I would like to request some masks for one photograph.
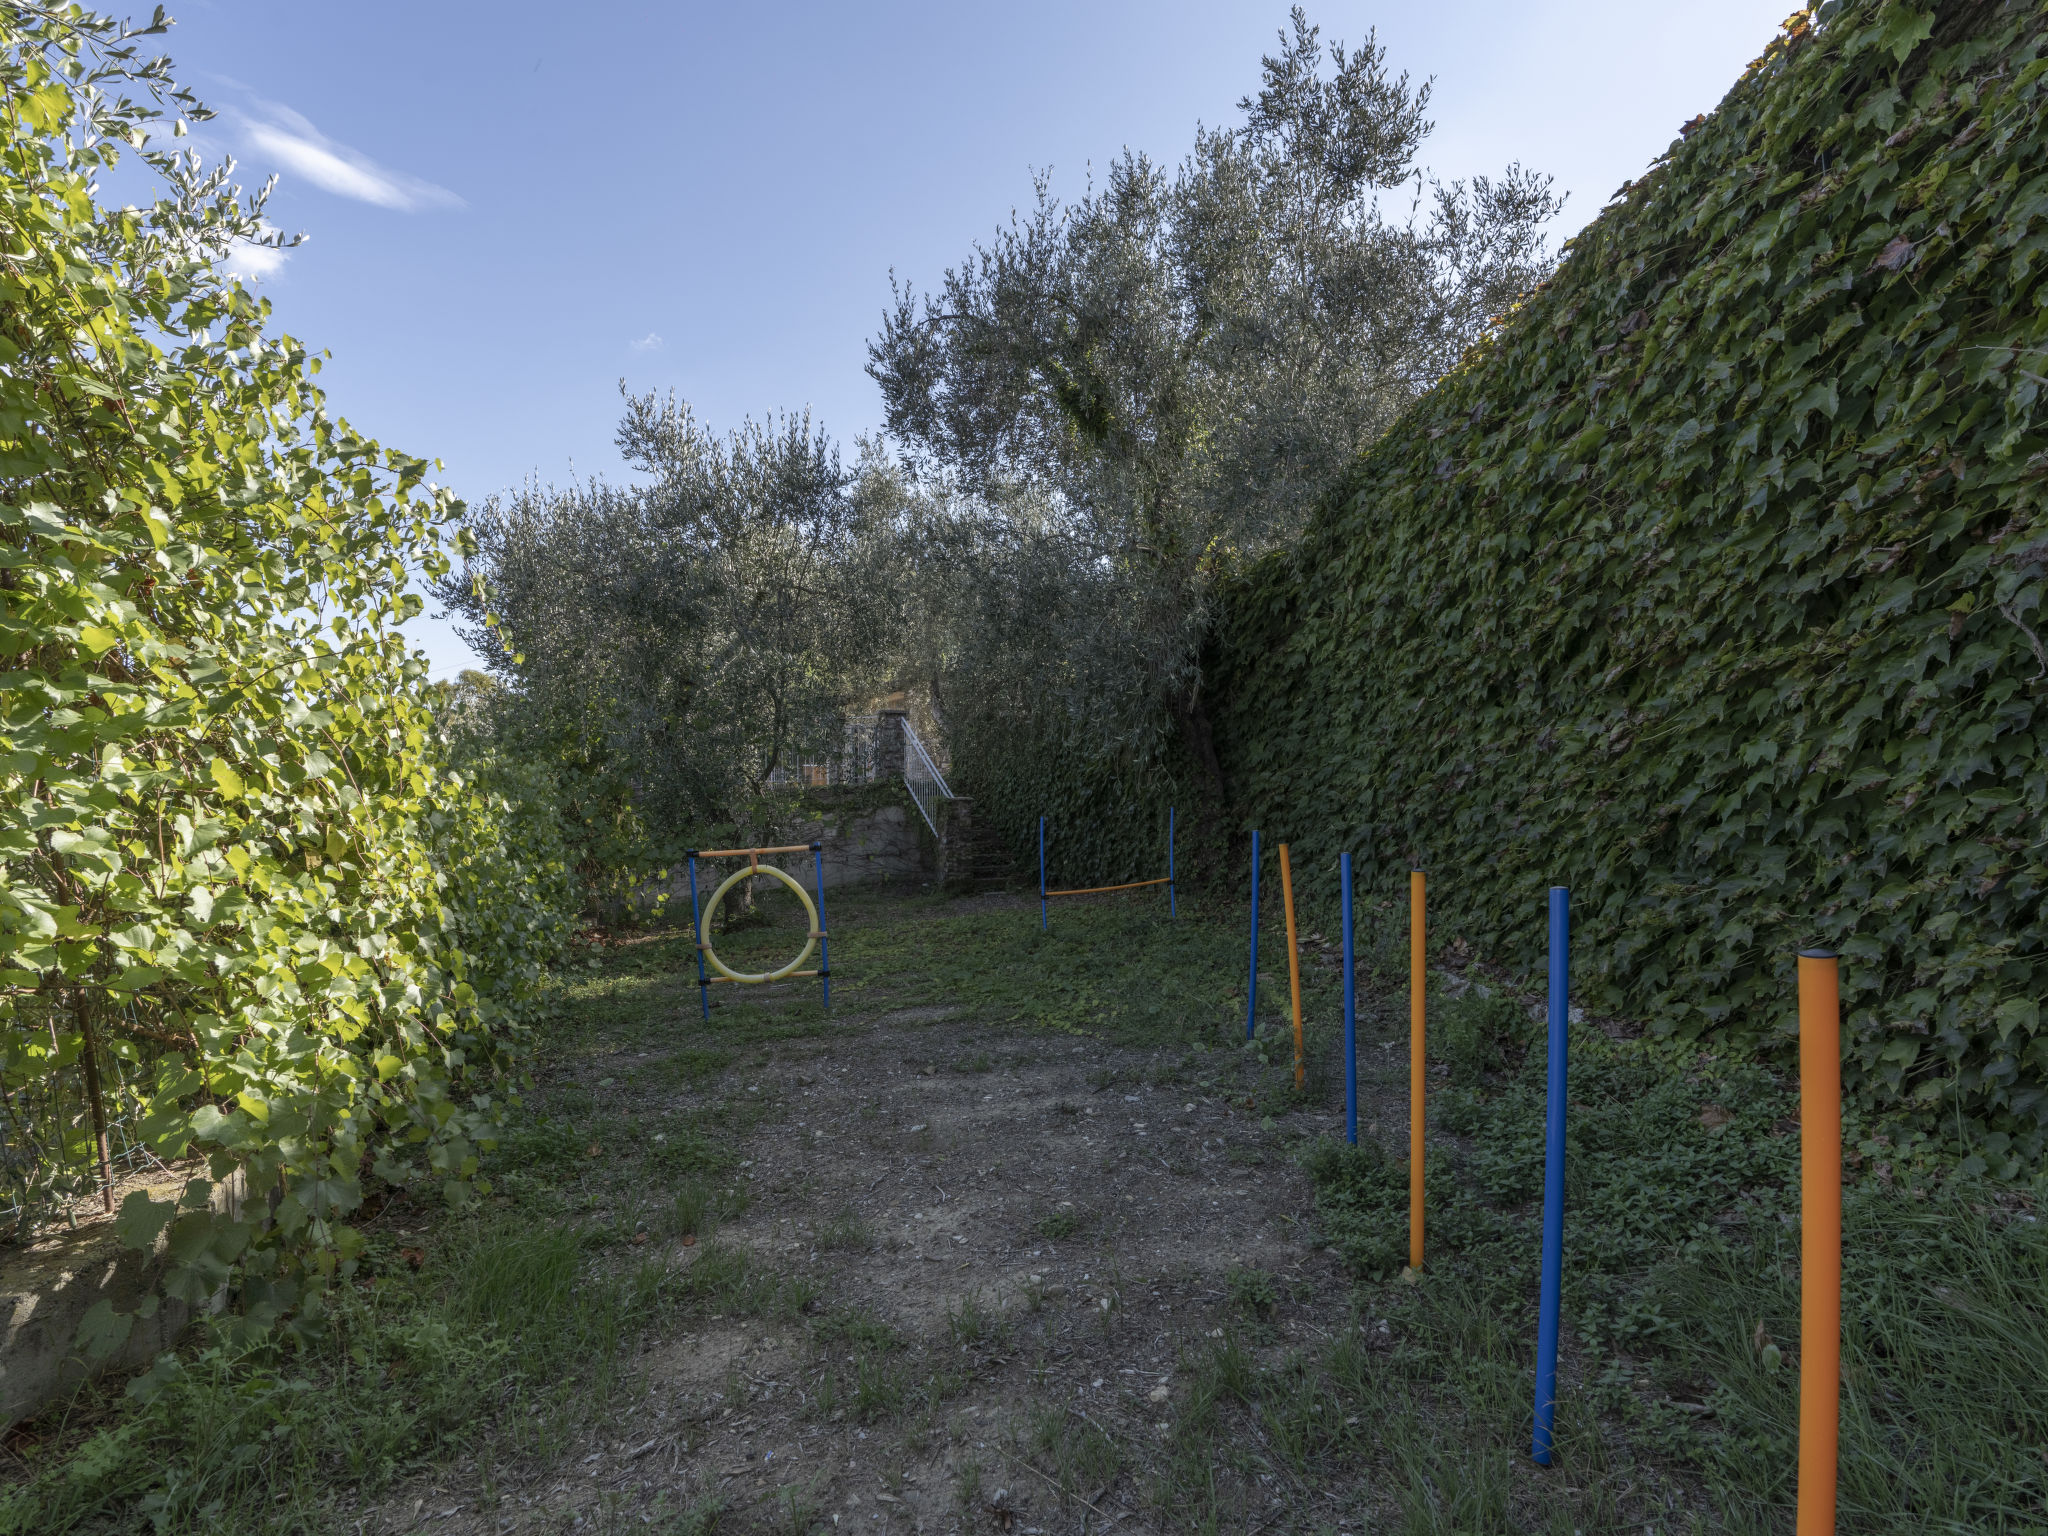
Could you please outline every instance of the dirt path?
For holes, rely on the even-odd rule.
[[[647,1342],[644,1396],[586,1446],[547,1469],[499,1468],[491,1493],[449,1479],[382,1506],[362,1529],[480,1532],[626,1530],[1094,1531],[1163,1529],[1151,1494],[1188,1454],[1174,1434],[1195,1356],[1212,1359],[1227,1336],[1263,1362],[1324,1343],[1349,1318],[1348,1283],[1335,1256],[1313,1244],[1308,1181],[1283,1148],[1307,1128],[1266,1119],[1254,1094],[1257,1068],[1238,1053],[1116,1049],[1099,1041],[981,1024],[964,1008],[928,1004],[863,1015],[843,1005],[827,1034],[766,1049],[694,1087],[642,1092],[635,1108],[648,1122],[718,1104],[760,1109],[731,1180],[749,1198],[706,1242],[670,1246],[674,1264],[729,1263],[735,1251],[794,1290],[798,1305],[705,1312]],[[1258,1529],[1338,1530],[1331,1491],[1287,1485],[1242,1466]],[[583,1059],[569,1075],[593,1082],[660,1065],[659,1049]]]

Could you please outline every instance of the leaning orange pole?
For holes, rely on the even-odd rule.
[[[1411,940],[1410,1037],[1410,1268],[1419,1271],[1424,1263],[1424,1235],[1426,1051],[1426,1011],[1425,879],[1422,870],[1410,871]]]
[[[1305,1066],[1295,911],[1292,897],[1289,846],[1284,842],[1278,847],[1288,945],[1288,958],[1293,1021],[1295,1084],[1298,1092],[1305,1086]]]
[[[1830,951],[1802,951],[1798,959],[1801,1158],[1801,1231],[1800,1414],[1796,1536],[1832,1536],[1836,1529],[1841,1331],[1842,1188],[1841,1069],[1838,958]]]

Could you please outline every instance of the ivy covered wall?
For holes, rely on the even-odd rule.
[[[2048,123],[2043,11],[2036,5],[1850,0],[1795,24],[1722,103],[1574,241],[1557,275],[1363,457],[1298,547],[1257,564],[1232,589],[1207,667],[1236,824],[1291,838],[1311,883],[1349,846],[1385,890],[1416,860],[1430,871],[1440,931],[1517,968],[1541,964],[1545,887],[1574,888],[1576,986],[1587,1001],[1677,1033],[1772,1049],[1791,1040],[1795,950],[1822,942],[1843,952],[1851,1080],[1867,1101],[1960,1109],[1993,1135],[1987,1153],[2038,1151],[2048,1108],[2048,926],[2041,899],[2048,868],[2048,649],[2041,632],[2048,449],[2039,396],[2048,368]]]

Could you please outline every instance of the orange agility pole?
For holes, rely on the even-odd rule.
[[[1801,1160],[1801,1232],[1800,1412],[1796,1536],[1832,1536],[1836,1529],[1841,1333],[1842,1188],[1841,1069],[1838,958],[1830,951],[1808,950],[1798,957]]]
[[[1291,888],[1289,845],[1284,842],[1278,846],[1288,946],[1288,957],[1293,1018],[1295,1085],[1298,1091],[1305,1086],[1305,1064],[1295,912]]]
[[[1410,1268],[1420,1271],[1424,1256],[1426,1048],[1426,1000],[1425,879],[1421,870],[1410,870],[1411,939],[1410,1054]]]

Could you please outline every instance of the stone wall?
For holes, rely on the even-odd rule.
[[[175,1344],[194,1314],[186,1303],[164,1299],[149,1318],[137,1317],[125,1341],[104,1358],[88,1364],[78,1344],[79,1323],[96,1303],[107,1300],[116,1314],[134,1314],[159,1287],[164,1237],[147,1253],[124,1247],[115,1238],[111,1221],[97,1220],[78,1229],[50,1232],[0,1262],[0,1404],[0,1430],[32,1416],[91,1375],[140,1369]],[[153,1186],[146,1180],[124,1181],[116,1192],[121,1196],[143,1188],[156,1200],[176,1199],[185,1191],[184,1179]],[[214,1209],[238,1214],[244,1189],[240,1174],[213,1189]]]

